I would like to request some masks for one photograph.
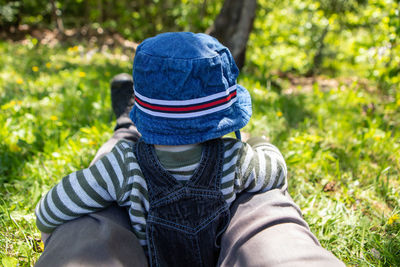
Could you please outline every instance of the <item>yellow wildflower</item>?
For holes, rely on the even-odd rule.
[[[89,141],[89,145],[96,145],[97,143],[95,141],[91,140]]]
[[[387,224],[390,225],[397,221],[398,219],[399,221],[399,215],[397,214],[395,214],[391,216],[388,220]]]
[[[11,144],[10,147],[10,151],[13,152],[17,152],[21,150],[21,148],[16,144]]]
[[[17,84],[23,84],[23,79],[22,78],[18,78],[16,81]]]
[[[75,46],[68,48],[68,51],[73,52],[75,52],[79,50],[79,47],[78,46]]]
[[[32,71],[37,72],[39,71],[39,68],[37,66],[33,66],[32,69]]]
[[[44,65],[48,68],[52,67],[51,66],[51,63],[49,62],[48,62]]]
[[[275,114],[279,117],[282,117],[283,115],[284,114],[280,111],[279,111]]]
[[[11,101],[7,103],[2,106],[1,107],[2,110],[5,110],[13,107],[18,103],[14,100],[11,100]]]
[[[59,120],[58,119],[58,117],[54,115],[53,114],[50,118],[50,120],[55,121]]]
[[[400,97],[396,102],[397,106],[400,106]]]
[[[86,75],[86,73],[84,72],[79,72],[79,77],[85,77]]]
[[[390,21],[389,17],[384,17],[382,20],[383,23],[388,24]]]

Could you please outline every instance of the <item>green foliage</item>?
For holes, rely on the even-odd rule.
[[[222,0],[196,0],[192,1],[184,0],[170,0],[162,1],[158,0],[122,1],[101,0],[97,1],[67,0],[55,0],[56,12],[63,21],[65,28],[79,28],[86,26],[96,30],[101,28],[106,30],[119,32],[129,39],[134,40],[140,40],[158,33],[168,31],[190,31],[203,32],[211,25],[222,4]],[[50,1],[36,0],[37,1],[25,0],[16,0],[11,2],[0,0],[0,26],[7,28],[12,25],[16,25],[27,24],[33,26],[49,27],[50,26],[55,27],[55,22],[52,16],[52,9]]]
[[[18,9],[20,2],[16,1],[4,2],[6,1],[1,1],[0,8],[0,14],[2,18],[0,21],[1,23],[0,25],[13,22],[15,20],[19,10]]]
[[[355,75],[368,78],[377,82],[380,88],[386,91],[394,90],[400,83],[400,47],[399,43],[400,23],[399,17],[400,11],[399,1],[370,0],[366,1],[317,1],[307,0],[285,1],[268,1],[260,0],[258,12],[255,22],[253,33],[250,38],[249,45],[253,50],[248,55],[247,65],[250,73],[255,73],[261,79],[267,77],[273,80],[271,72],[276,70],[301,74],[309,74],[317,62],[319,64],[313,72],[336,76],[351,76]]]
[[[252,52],[247,58],[247,65],[252,73],[256,73],[259,79],[273,79],[271,71],[294,72],[307,75],[324,74],[336,76],[344,76],[358,75],[375,81],[382,90],[387,91],[394,90],[400,83],[400,47],[399,43],[400,27],[400,9],[398,0],[293,0],[274,1],[258,0],[258,9],[253,32],[249,42]],[[66,0],[55,0],[56,12],[63,21],[65,28],[75,28],[80,29],[85,26],[84,32],[90,30],[120,32],[127,39],[138,41],[161,32],[172,31],[186,31],[203,32],[212,24],[222,5],[223,0],[197,0],[193,1],[183,0],[120,1],[102,0],[98,1]],[[50,2],[38,0],[34,1],[20,0],[8,1],[0,0],[0,28],[7,28],[13,25],[25,24],[44,27],[56,27]]]

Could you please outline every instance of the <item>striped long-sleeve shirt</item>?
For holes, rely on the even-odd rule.
[[[41,232],[50,233],[58,226],[65,222],[86,214],[103,209],[113,202],[117,202],[120,206],[128,207],[132,227],[142,246],[146,246],[146,219],[149,208],[148,194],[146,180],[141,171],[134,153],[132,143],[122,140],[111,151],[89,168],[72,173],[65,177],[44,196],[36,207],[37,226]],[[253,147],[236,139],[224,138],[224,156],[222,182],[222,193],[228,206],[234,201],[237,194],[243,191],[250,192],[262,192],[282,186],[286,180],[287,172],[285,162],[279,150],[271,144],[263,143]],[[201,145],[182,151],[176,152],[157,150],[156,152],[163,166],[178,180],[184,182],[191,178],[199,163],[201,155]]]

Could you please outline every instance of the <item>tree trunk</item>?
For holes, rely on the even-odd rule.
[[[98,0],[97,2],[99,15],[98,21],[102,24],[104,22],[103,5],[103,0]]]
[[[200,15],[201,19],[204,19],[205,13],[206,15],[207,4],[207,0],[203,0],[203,5],[202,3],[201,11]]]
[[[64,33],[64,29],[63,22],[61,16],[61,11],[56,7],[55,0],[51,0],[50,3],[51,3],[52,15],[54,22],[56,23],[56,27],[60,34]]]
[[[322,33],[317,43],[318,47],[318,49],[313,58],[313,62],[311,68],[307,71],[306,76],[309,77],[314,76],[314,75],[319,73],[322,65],[324,52],[325,44],[325,38],[329,31],[329,24],[327,24]]]
[[[214,23],[206,32],[219,40],[223,44],[229,48],[239,69],[243,67],[245,60],[245,56],[247,44],[251,30],[252,30],[257,6],[257,0],[225,0],[222,8]]]

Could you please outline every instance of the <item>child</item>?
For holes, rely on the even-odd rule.
[[[217,263],[221,236],[229,223],[230,217],[229,207],[240,192],[262,192],[279,187],[286,181],[286,168],[284,160],[277,148],[264,142],[252,147],[248,144],[232,138],[221,138],[232,131],[240,138],[239,130],[247,124],[251,115],[251,99],[246,89],[236,83],[238,70],[228,49],[207,34],[177,33],[166,33],[144,40],[137,49],[133,67],[135,105],[129,115],[143,137],[137,142],[119,141],[113,150],[88,168],[73,173],[63,178],[61,182],[49,191],[36,207],[37,225],[43,233],[50,233],[59,225],[83,215],[100,210],[115,202],[128,210],[133,230],[147,254],[151,266],[213,266]]]

